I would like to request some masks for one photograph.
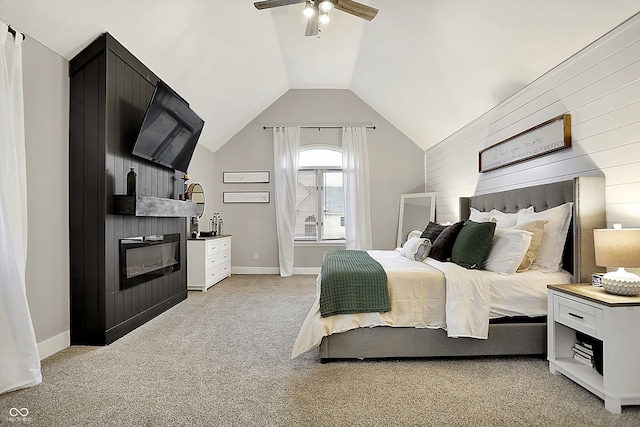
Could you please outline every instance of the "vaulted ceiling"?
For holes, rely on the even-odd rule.
[[[207,123],[200,142],[214,152],[248,123],[289,89],[320,88],[350,89],[422,148],[426,150],[490,109],[639,11],[640,0],[361,0],[381,11],[371,23],[340,11],[332,11],[332,22],[321,30],[319,37],[304,37],[305,23],[301,14],[303,3],[258,11],[251,0],[0,0],[0,19],[69,60],[103,32],[108,32],[186,99]]]

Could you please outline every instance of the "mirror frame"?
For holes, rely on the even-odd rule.
[[[197,206],[197,217],[200,218],[203,216],[205,208],[206,199],[204,190],[201,184],[197,183],[191,183],[188,187],[187,192],[189,200],[193,201],[192,193],[202,193],[202,202],[194,202]],[[198,187],[201,191],[195,191]]]
[[[398,222],[397,247],[401,247],[405,243],[403,233],[403,225],[405,206],[405,201],[412,199],[423,198],[429,201],[429,207],[426,216],[423,228],[431,221],[435,221],[436,192],[426,192],[424,193],[413,193],[401,194]]]

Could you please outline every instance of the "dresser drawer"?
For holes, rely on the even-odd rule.
[[[602,309],[580,301],[556,295],[554,297],[554,321],[565,325],[593,337],[601,339],[602,331],[602,323],[603,316]]]
[[[230,272],[230,266],[227,262],[227,264],[223,264],[216,267],[207,271],[206,283],[207,287],[211,286],[225,278],[229,276]]]
[[[207,257],[206,264],[206,269],[209,270],[225,264],[229,264],[230,262],[231,250],[225,250],[225,251],[212,254]]]
[[[217,253],[230,249],[231,245],[231,241],[229,237],[225,238],[214,239],[207,241],[207,258]]]

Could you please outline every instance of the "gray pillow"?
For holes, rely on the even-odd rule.
[[[433,244],[439,235],[447,226],[438,224],[430,221],[420,236],[421,238],[425,238],[429,239]]]
[[[431,258],[443,262],[448,261],[451,257],[453,247],[459,232],[463,227],[465,221],[461,221],[445,227],[432,244],[430,255]]]
[[[496,222],[484,222],[480,223],[469,220],[464,225],[458,235],[452,249],[451,261],[459,265],[468,269],[481,269],[491,249],[492,241],[495,232]]]

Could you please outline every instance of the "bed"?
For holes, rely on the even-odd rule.
[[[385,326],[387,317],[396,317],[404,315],[393,309],[388,313],[365,313],[364,318],[373,316],[374,320],[363,321],[357,317],[361,314],[332,316],[339,319],[337,328],[327,326],[326,318],[319,319],[317,300],[304,321],[292,352],[292,358],[318,347],[322,363],[336,359],[445,357],[444,356],[543,355],[546,353],[546,301],[542,305],[539,300],[531,309],[525,309],[525,315],[518,315],[519,311],[510,312],[509,297],[503,297],[499,304],[495,296],[510,294],[501,291],[498,295],[494,292],[485,339],[478,339],[477,334],[464,331],[450,338],[452,328],[447,320],[447,325],[442,325],[442,314],[426,315],[426,319],[419,319],[419,326]],[[529,277],[543,287],[546,297],[546,284],[590,281],[591,273],[602,270],[594,265],[593,228],[605,228],[605,192],[604,191],[604,177],[578,177],[571,180],[493,193],[460,198],[461,221],[469,219],[469,215],[474,210],[488,213],[492,208],[504,213],[516,213],[532,206],[536,213],[570,203],[571,217],[562,255],[562,271],[557,273],[526,272],[516,274],[517,277]],[[374,259],[378,260],[388,272],[390,283],[404,274],[397,251],[369,251]],[[418,284],[409,292],[426,292],[431,295],[424,295],[424,304],[443,307],[447,287],[441,285],[427,292]],[[429,258],[424,262],[405,263],[409,268],[443,269],[443,264]],[[497,286],[483,276],[482,281],[485,290]],[[500,276],[502,289],[509,283],[509,276]],[[451,273],[455,278],[458,266],[444,265],[444,269],[455,270]],[[418,319],[424,314],[413,314]]]

